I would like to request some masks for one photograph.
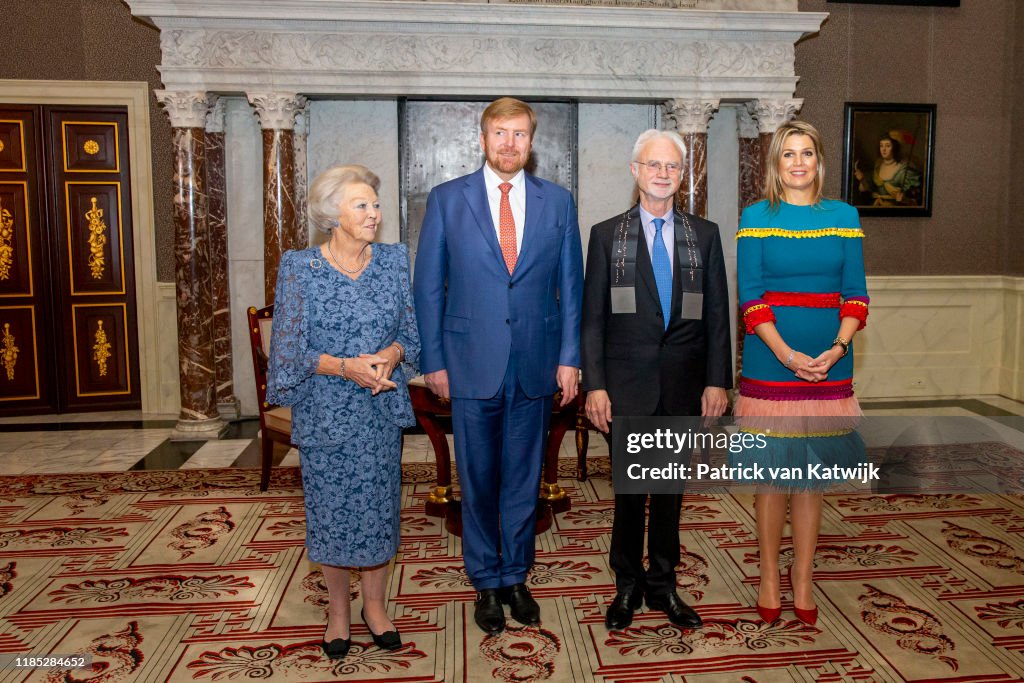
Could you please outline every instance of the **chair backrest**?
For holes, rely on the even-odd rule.
[[[263,415],[265,411],[273,407],[266,402],[267,377],[274,306],[272,305],[260,309],[250,306],[247,311],[252,356],[261,423],[263,422]]]

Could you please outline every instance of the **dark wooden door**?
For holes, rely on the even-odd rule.
[[[24,185],[27,203],[23,250],[36,255],[24,261],[32,270],[16,277],[33,285],[27,294],[11,295],[8,309],[0,308],[25,337],[25,344],[14,343],[19,361],[26,361],[24,369],[15,368],[16,382],[4,393],[4,340],[5,319],[0,316],[0,413],[56,412],[139,408],[140,402],[127,124],[125,108],[0,107],[0,141],[6,142],[3,126],[9,125],[12,139],[19,122],[23,139],[21,171],[5,167],[19,162],[13,151],[8,159],[0,149],[0,203],[17,202],[16,191]],[[27,368],[34,364],[38,396],[25,391],[31,383]],[[0,273],[2,277],[4,249],[0,222]],[[27,344],[30,325],[34,325],[33,345]],[[17,234],[17,219],[10,232]],[[0,276],[0,295],[5,282]]]
[[[0,105],[0,414],[53,412],[58,407],[55,389],[56,359],[52,353],[53,344],[47,255],[50,249],[45,221],[45,185],[38,151],[41,146],[40,107]]]

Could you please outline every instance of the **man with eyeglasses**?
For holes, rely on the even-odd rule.
[[[726,273],[718,225],[680,211],[674,207],[686,145],[677,133],[652,129],[641,134],[634,145],[630,167],[639,192],[639,203],[623,214],[595,225],[591,231],[585,278],[581,332],[582,379],[588,419],[611,442],[612,416],[720,416],[725,412],[732,375],[730,328]],[[677,595],[675,568],[680,560],[679,529],[683,487],[673,494],[651,494],[647,541],[649,566],[643,567],[646,493],[616,494],[609,563],[615,573],[616,593],[605,614],[608,630],[626,629],[645,597],[648,608],[665,612],[671,623],[681,628],[700,628],[702,619]]]

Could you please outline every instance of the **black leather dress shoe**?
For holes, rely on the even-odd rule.
[[[326,656],[333,660],[341,660],[348,654],[351,644],[351,639],[336,638],[329,642],[322,641],[321,646]]]
[[[608,630],[622,630],[631,625],[634,611],[642,605],[643,601],[642,593],[636,593],[628,591],[618,591],[606,612],[605,624]]]
[[[520,623],[527,626],[538,625],[540,621],[540,613],[539,606],[530,593],[529,589],[521,582],[512,586],[501,589],[500,593],[503,602],[509,605],[511,616]]]
[[[361,608],[361,618],[369,631],[373,641],[376,646],[381,649],[391,651],[399,649],[403,646],[398,630],[392,630],[379,634],[374,633],[367,622],[364,611]]]
[[[646,604],[651,609],[665,612],[671,623],[682,628],[693,629],[702,627],[702,621],[699,615],[682,601],[676,592],[671,592],[658,595],[647,595]]]
[[[492,635],[502,632],[505,627],[505,615],[501,600],[496,589],[484,589],[478,592],[475,604],[474,619],[477,625],[485,632]]]

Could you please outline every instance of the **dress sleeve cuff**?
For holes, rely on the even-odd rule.
[[[766,322],[770,322],[774,323],[776,319],[772,310],[771,306],[760,299],[756,299],[745,303],[742,307],[745,326],[747,334],[753,334],[756,326]]]
[[[846,299],[840,308],[839,313],[840,320],[847,317],[851,317],[855,318],[859,321],[858,330],[862,329],[865,327],[869,309],[869,301],[868,297],[851,297]]]

